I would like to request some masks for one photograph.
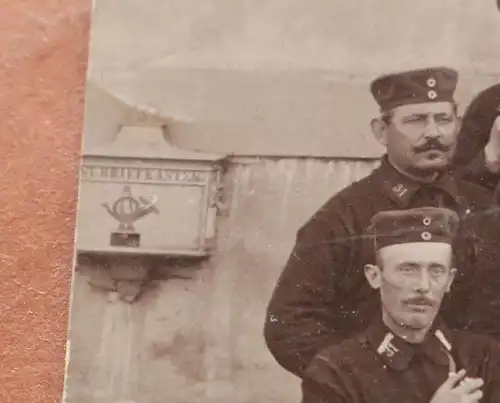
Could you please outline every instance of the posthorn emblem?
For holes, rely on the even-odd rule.
[[[117,231],[126,233],[129,232],[133,233],[135,230],[133,224],[141,218],[152,213],[159,214],[158,209],[154,206],[157,200],[156,197],[133,197],[130,186],[126,185],[123,189],[123,195],[116,200],[111,206],[106,203],[102,203],[103,206],[111,216],[119,222]]]

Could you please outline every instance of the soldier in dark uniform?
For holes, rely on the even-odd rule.
[[[500,251],[497,219],[491,208],[491,193],[481,187],[448,175],[450,161],[454,151],[459,122],[453,97],[458,77],[457,72],[444,66],[411,71],[383,76],[372,82],[371,90],[381,109],[381,116],[372,120],[372,129],[376,137],[387,149],[380,166],[367,177],[350,185],[327,201],[298,231],[295,244],[269,303],[264,332],[267,347],[281,366],[300,377],[314,355],[323,348],[364,329],[377,313],[377,294],[367,286],[362,268],[374,260],[373,250],[363,247],[361,235],[373,215],[379,211],[429,206],[447,207],[459,215],[461,223],[457,237],[456,260],[460,274],[455,281],[454,291],[443,305],[443,314],[449,325],[459,328],[469,327],[481,332],[500,335],[500,308],[495,304],[500,286],[500,271],[496,269]]]
[[[366,242],[376,251],[376,264],[365,265],[365,276],[372,288],[379,291],[381,314],[375,317],[367,330],[338,344],[328,347],[316,355],[306,370],[302,381],[303,403],[471,403],[475,402],[492,403],[500,401],[500,345],[496,340],[469,332],[450,330],[438,314],[444,295],[450,290],[456,271],[452,266],[452,241],[457,231],[459,219],[456,213],[444,208],[422,208],[377,213],[373,218],[370,230],[371,236]]]

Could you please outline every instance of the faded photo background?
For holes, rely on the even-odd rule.
[[[217,217],[213,256],[184,269],[185,276],[158,279],[131,303],[115,298],[108,268],[79,262],[73,280],[69,338],[69,360],[66,383],[66,403],[206,403],[300,402],[299,380],[277,365],[265,346],[262,332],[266,305],[295,240],[296,231],[332,194],[367,174],[377,165],[382,151],[371,135],[369,121],[379,111],[369,92],[369,82],[380,73],[444,64],[460,71],[457,97],[462,110],[477,92],[500,81],[500,22],[494,1],[439,0],[331,1],[269,0],[265,2],[242,0],[95,0],[93,12],[86,103],[83,152],[113,143],[122,126],[167,126],[170,142],[183,150],[229,155],[227,171],[222,178],[224,211]],[[82,201],[77,221],[77,250],[80,228],[91,223],[99,231],[101,220],[87,211]],[[96,274],[103,280],[97,288]],[[153,220],[162,222],[162,213]]]

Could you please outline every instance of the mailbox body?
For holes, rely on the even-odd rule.
[[[215,234],[217,211],[215,200],[220,189],[221,175],[220,157],[216,156],[180,150],[171,147],[161,135],[161,131],[143,133],[145,129],[129,128],[121,133],[126,139],[125,151],[120,138],[105,150],[83,154],[80,175],[76,246],[79,253],[184,256],[205,256],[210,254]],[[144,139],[148,139],[150,149],[153,145],[154,153],[148,153],[148,148],[140,148],[141,132]],[[122,236],[123,242],[118,241]]]

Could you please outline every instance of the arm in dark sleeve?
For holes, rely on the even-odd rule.
[[[484,150],[490,139],[490,133],[496,118],[499,114],[500,96],[500,84],[496,84],[478,93],[466,109],[463,116],[460,130],[457,136],[455,153],[453,159],[453,164],[457,170],[461,172],[464,178],[484,187],[491,189],[495,187],[499,180],[499,176],[490,173],[486,167],[485,160]]]
[[[492,190],[499,181],[500,176],[490,172],[486,167],[484,150],[489,141],[492,128],[496,118],[499,114],[500,96],[500,84],[496,84],[482,91],[474,98],[466,109],[463,116],[460,130],[457,136],[455,153],[453,159],[453,164],[461,177],[474,183]]]
[[[458,166],[455,171],[457,176],[468,181],[490,190],[494,190],[500,182],[500,175],[489,171],[486,165],[484,149],[465,166]]]
[[[289,371],[300,377],[314,355],[324,347],[343,338],[337,320],[340,314],[340,301],[336,294],[334,277],[340,269],[345,269],[348,264],[348,251],[351,241],[351,235],[339,215],[320,210],[309,222],[298,231],[295,245],[276,286],[268,307],[264,330],[265,340],[270,351],[279,364]]]

